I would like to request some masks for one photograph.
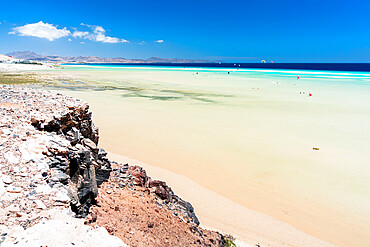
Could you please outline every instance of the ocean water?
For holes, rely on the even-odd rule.
[[[62,79],[46,86],[52,90],[57,90],[88,101],[94,114],[94,120],[100,128],[101,136],[100,145],[108,150],[187,176],[199,184],[249,208],[265,213],[290,224],[310,234],[343,246],[354,244],[364,246],[369,242],[370,206],[370,72],[234,68],[226,68],[120,65],[65,66],[58,73],[68,75],[68,79]]]
[[[206,68],[228,68],[241,69],[245,68],[250,69],[278,69],[301,70],[310,70],[339,71],[361,71],[370,72],[370,63],[181,63],[177,64],[171,63],[145,63],[140,65],[148,66],[163,67],[175,67],[200,68],[198,67]],[[98,63],[94,64],[89,65],[106,66],[106,65],[119,67],[126,66],[134,66],[139,64],[131,63],[119,64],[115,63],[111,64],[101,64]]]

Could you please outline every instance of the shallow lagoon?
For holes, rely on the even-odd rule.
[[[370,151],[370,73],[361,72],[306,71],[211,68],[200,68],[129,66],[65,66],[61,73],[72,75],[72,79],[49,85],[49,89],[61,91],[88,101],[94,114],[94,120],[100,128],[101,134],[100,146],[112,152],[130,157],[186,176],[203,186],[216,192],[244,206],[272,216],[317,237],[345,246],[351,245],[364,246],[370,241],[368,234],[370,222]]]

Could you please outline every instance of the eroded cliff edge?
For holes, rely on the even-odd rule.
[[[224,246],[226,241],[223,235],[217,232],[202,229],[191,205],[177,196],[165,182],[151,179],[141,167],[111,162],[106,158],[106,152],[98,146],[99,135],[97,127],[93,124],[88,104],[78,99],[45,91],[28,88],[1,86],[0,91],[0,132],[1,136],[0,151],[0,170],[2,174],[0,182],[0,229],[2,245],[7,246],[18,243],[29,244],[39,240],[33,240],[25,232],[35,228],[42,222],[54,220],[57,210],[82,218],[87,217],[85,224],[93,225],[91,234],[99,235],[100,240],[106,239],[107,246],[125,246],[115,238],[111,238],[102,230],[98,234],[92,231],[100,226],[106,227],[111,235],[116,235],[126,243],[135,246],[192,246]],[[53,244],[53,237],[41,243]],[[93,209],[89,215],[89,209],[93,205]]]

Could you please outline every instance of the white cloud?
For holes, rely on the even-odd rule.
[[[95,26],[95,28],[94,32],[103,32],[104,34],[105,30],[103,27],[99,26]]]
[[[100,26],[97,26],[89,25],[81,23],[81,25],[86,26],[92,29],[92,32],[84,31],[85,32],[79,31],[74,31],[72,35],[72,36],[76,38],[81,38],[104,43],[128,43],[129,41],[122,39],[114,37],[106,36],[105,33],[106,32],[104,28]]]
[[[153,42],[160,43],[164,43],[164,40],[158,40],[156,41]]]
[[[67,28],[59,28],[55,25],[47,23],[41,21],[37,23],[27,24],[26,25],[13,28],[9,34],[16,34],[20,36],[30,36],[48,39],[49,41],[53,41],[60,38],[64,37],[71,36],[75,38],[85,39],[97,42],[108,43],[128,43],[129,41],[115,37],[107,36],[105,35],[106,31],[102,26],[97,26],[89,25],[81,23],[81,25],[85,26],[93,30],[91,31],[80,31],[75,29],[72,34]],[[71,41],[70,37],[67,41]]]
[[[80,44],[87,44],[84,42],[80,42]]]
[[[90,33],[86,31],[87,32],[78,31],[74,31],[72,35],[73,37],[78,38],[84,38],[90,34]]]
[[[68,36],[72,33],[64,27],[65,28],[59,29],[58,30],[57,26],[39,21],[41,22],[30,24],[26,24],[26,25],[13,28],[11,32],[8,33],[11,34],[17,34],[20,36],[30,36],[48,39],[49,41],[53,41],[60,38]]]
[[[139,41],[139,45],[143,45],[147,43],[145,41],[141,41],[140,43]]]

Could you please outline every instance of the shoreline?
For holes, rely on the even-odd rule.
[[[297,162],[292,162],[292,171],[282,167],[282,175],[274,177],[284,182],[285,176],[290,173],[313,179],[311,183],[307,183],[303,191],[296,187],[289,187],[287,192],[276,187],[266,187],[272,191],[260,188],[259,179],[274,185],[271,174],[261,173],[256,184],[253,179],[239,180],[245,182],[250,193],[245,190],[240,190],[241,193],[237,193],[238,187],[232,187],[224,181],[231,183],[233,177],[228,175],[230,170],[222,164],[233,164],[236,158],[229,155],[225,156],[226,160],[218,167],[214,167],[212,163],[201,160],[194,160],[201,165],[198,170],[189,158],[193,155],[188,156],[185,152],[180,155],[173,152],[173,147],[165,139],[157,138],[162,132],[163,128],[152,128],[145,123],[141,125],[130,126],[129,121],[124,121],[128,116],[131,121],[136,115],[137,110],[142,111],[143,105],[134,105],[131,97],[126,100],[125,111],[119,109],[119,105],[114,105],[113,97],[103,97],[104,92],[97,94],[77,90],[73,91],[52,86],[46,89],[83,99],[88,102],[93,112],[94,122],[102,129],[101,146],[113,152],[135,157],[146,162],[137,162],[141,164],[153,164],[155,169],[160,169],[159,174],[172,173],[162,180],[169,182],[169,186],[176,184],[173,189],[194,204],[196,212],[201,212],[200,217],[209,217],[201,221],[202,225],[208,226],[221,225],[212,228],[220,229],[233,226],[226,220],[222,221],[212,218],[209,211],[216,211],[216,215],[222,211],[226,211],[236,205],[242,207],[241,212],[246,208],[251,209],[252,213],[258,213],[271,218],[281,224],[288,224],[295,231],[329,241],[340,246],[348,246],[352,243],[366,244],[366,223],[367,219],[360,214],[360,210],[366,201],[356,197],[346,197],[347,191],[340,193],[342,188],[347,188],[347,181],[345,176],[335,176],[345,164],[345,159],[335,158],[351,151],[342,147],[340,153],[329,150],[329,145],[324,146],[323,139],[320,135],[320,152],[312,153],[312,150],[304,154],[305,159],[301,159]],[[221,208],[219,211],[207,208],[205,198],[214,193],[216,194],[212,203],[207,204]],[[298,201],[296,197],[289,197],[291,191],[313,193],[315,189],[320,189],[319,193],[303,194]],[[314,161],[319,161],[324,158],[326,171],[312,165]],[[252,229],[255,230],[254,224],[263,225],[267,223],[257,219],[250,223]],[[194,193],[198,189],[202,191],[203,198],[193,199]],[[181,192],[183,184],[192,184],[190,191]],[[315,181],[327,183],[329,191],[325,191]],[[167,73],[155,79],[166,82]],[[262,227],[257,233],[264,236],[267,228]],[[353,153],[351,159],[360,163],[360,159]],[[281,237],[279,231],[281,227],[277,226],[273,229],[278,232],[275,236]],[[252,234],[248,230],[234,236],[239,236],[247,232],[250,239]],[[186,182],[180,183],[181,179],[172,179],[172,177],[183,177]],[[225,206],[223,207],[216,204],[221,200]],[[323,95],[317,95],[314,100],[321,99]],[[287,153],[295,155],[293,151],[286,149]],[[76,77],[75,73],[62,73]],[[310,169],[302,170],[298,167],[306,168],[310,164]],[[181,163],[181,156],[188,160]],[[156,140],[154,148],[150,140]],[[238,222],[237,227],[244,224],[244,222]],[[111,94],[108,92],[106,96],[119,96]],[[241,221],[240,217],[236,217],[236,222]],[[340,202],[342,205],[334,204],[335,201]],[[249,211],[241,214],[239,215],[248,215]],[[231,219],[229,215],[224,217],[224,219]],[[135,134],[135,128],[141,132]],[[157,100],[152,103],[160,105]],[[257,164],[255,161],[246,164]],[[294,246],[302,246],[301,242]],[[209,170],[212,166],[216,171]],[[268,230],[269,237],[273,234]],[[61,71],[55,71],[58,76]],[[119,115],[126,116],[118,119]],[[294,146],[293,150],[300,150]],[[339,164],[334,161],[340,159]],[[210,143],[208,139],[204,144]],[[110,113],[107,109],[114,110]],[[163,124],[153,127],[161,127]],[[121,129],[115,129],[118,125]],[[159,152],[153,152],[159,148]],[[303,182],[295,185],[303,185]],[[305,147],[308,151],[310,146]],[[184,196],[187,192],[189,197]],[[257,241],[261,238],[256,236]],[[100,72],[94,74],[99,76]],[[133,131],[126,132],[132,128]],[[206,174],[211,175],[209,179]],[[355,179],[349,181],[360,181]],[[232,229],[230,233],[235,234]],[[314,185],[308,188],[307,185]],[[327,205],[321,202],[332,204]],[[150,171],[150,175],[155,174]],[[218,172],[217,177],[214,172]],[[250,222],[250,218],[245,221]],[[87,79],[83,77],[79,79]],[[349,173],[347,177],[353,173]]]
[[[255,211],[236,203],[229,199],[224,197],[216,192],[208,189],[198,184],[186,176],[180,175],[162,168],[150,165],[140,161],[118,154],[106,150],[108,154],[108,158],[114,161],[133,164],[141,166],[154,178],[166,181],[179,196],[185,200],[191,202],[200,221],[201,226],[205,228],[219,231],[233,235],[237,240],[239,246],[246,244],[253,246],[259,245],[264,246],[272,246],[276,247],[283,246],[300,246],[298,247],[324,246],[333,247],[337,245],[322,240],[301,231],[289,224],[262,213]]]
[[[366,168],[353,169],[350,173],[342,173],[351,150],[345,146],[352,142],[341,142],[339,147],[332,144],[332,137],[321,126],[321,119],[311,118],[313,109],[318,114],[322,115],[324,111],[316,106],[323,103],[324,95],[315,94],[315,98],[295,99],[301,96],[294,95],[289,98],[292,102],[299,101],[303,108],[296,113],[293,105],[290,113],[279,116],[274,107],[267,112],[264,105],[257,109],[246,110],[244,122],[227,121],[237,111],[228,111],[221,119],[213,105],[186,104],[187,108],[181,108],[183,101],[172,101],[170,105],[163,101],[150,101],[146,98],[126,98],[123,105],[121,91],[91,91],[87,93],[81,90],[71,91],[66,88],[63,92],[88,101],[94,114],[93,119],[101,128],[101,145],[111,152],[119,153],[132,157],[138,157],[146,163],[189,177],[201,185],[256,211],[264,213],[289,224],[318,238],[343,246],[347,246],[354,242],[366,247],[367,218],[356,212],[357,206],[353,204],[352,195],[346,183],[359,183]],[[127,84],[142,89],[148,89],[148,95],[154,92],[146,80],[154,80],[161,83],[172,90],[171,80],[181,84],[190,83],[210,83],[211,79],[217,79],[216,75],[207,79],[190,74],[180,73],[184,77],[178,78],[179,74],[143,72],[138,73],[113,71],[107,78],[105,72],[82,72],[70,73],[86,83],[92,82],[92,76],[97,80],[121,80],[125,78],[136,83]],[[226,136],[232,133],[223,131],[228,122],[235,129],[245,126],[248,135],[238,138],[239,133],[234,133],[237,147],[247,152],[234,152],[231,147],[225,150],[223,141],[230,141]],[[244,82],[271,88],[273,94],[265,91],[262,98],[277,97],[281,89],[285,93],[285,86],[273,84],[268,81],[245,81],[237,77],[238,87]],[[271,132],[263,132],[269,125],[262,116],[267,113],[272,113],[271,121],[277,120]],[[362,144],[357,151],[352,153],[351,160],[360,164],[365,153],[361,153]],[[284,122],[287,117],[293,121],[293,126],[306,126],[307,130],[296,129],[292,132]],[[320,143],[321,148],[320,152],[312,151],[312,143]],[[250,90],[252,95],[260,97],[261,91],[250,89],[245,85],[246,90]],[[360,210],[366,200],[359,200],[355,197]],[[237,166],[240,162],[239,158],[245,158],[244,162],[247,166]],[[218,124],[208,129],[209,119]],[[331,102],[324,110],[332,113]],[[332,119],[327,124],[334,127],[337,122]],[[294,91],[297,87],[292,84],[286,90]],[[284,102],[278,101],[283,109],[289,105]],[[265,153],[266,145],[273,150]],[[340,124],[336,130],[341,131],[344,126]],[[223,111],[228,106],[219,104]],[[279,127],[283,132],[276,131]]]
[[[335,246],[310,236],[285,223],[277,221],[271,217],[254,211],[237,204],[229,199],[225,198],[213,191],[206,189],[185,176],[179,175],[161,168],[152,166],[124,156],[112,153],[107,156],[111,160],[122,162],[128,162],[132,165],[138,164],[147,170],[148,174],[156,178],[162,179],[171,186],[178,195],[193,204],[195,209],[196,214],[200,217],[202,227],[212,230],[220,230],[226,234],[230,233],[238,239],[234,242],[240,247],[247,246],[256,246],[260,245],[265,246],[312,246],[312,244],[319,246]],[[84,106],[84,101],[75,100]],[[96,139],[92,133],[90,138]],[[52,118],[50,118],[45,124],[50,122]],[[89,109],[85,105],[85,109]],[[46,91],[42,90],[41,93]]]

